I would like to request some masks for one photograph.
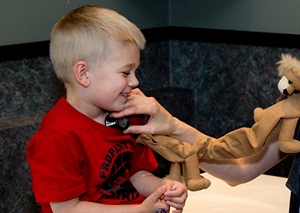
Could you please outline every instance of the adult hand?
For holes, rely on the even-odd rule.
[[[128,95],[128,100],[125,105],[125,109],[119,112],[114,112],[110,115],[115,118],[119,118],[135,114],[145,114],[149,116],[148,124],[144,125],[132,125],[123,132],[125,133],[140,134],[144,132],[148,132],[152,134],[166,134],[164,135],[172,134],[176,129],[176,124],[179,120],[171,115],[168,111],[157,102],[155,98],[145,96],[140,89],[136,88]]]

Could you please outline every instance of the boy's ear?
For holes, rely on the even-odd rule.
[[[76,79],[78,83],[84,87],[88,87],[90,85],[89,72],[89,67],[87,63],[88,62],[83,61],[79,61],[75,64],[74,69],[74,74]]]

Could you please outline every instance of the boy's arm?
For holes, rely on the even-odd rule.
[[[53,213],[70,213],[68,212],[77,213],[85,212],[94,213],[104,212],[115,213],[151,213],[155,212],[159,208],[163,208],[167,210],[170,208],[164,201],[159,199],[166,191],[166,186],[157,188],[152,194],[150,194],[142,204],[130,205],[108,205],[85,201],[80,201],[78,197],[70,200],[59,202],[51,202],[50,205]]]
[[[51,202],[50,205],[52,209],[53,213],[66,213],[70,212],[74,213],[87,212],[91,213],[102,212],[108,212],[113,213],[126,212],[131,213],[129,212],[136,213],[141,212],[140,209],[140,205],[108,205],[91,202],[84,201],[80,201],[78,197],[73,199],[61,202]]]
[[[162,185],[166,186],[166,192],[162,194],[161,199],[165,200],[167,205],[171,206],[177,210],[172,212],[180,213],[182,212],[188,195],[186,186],[182,183],[174,180],[166,179],[159,178],[150,173],[142,170],[137,172],[131,177],[131,181],[134,186],[139,192],[141,195],[146,197],[159,187],[163,186]]]
[[[133,185],[137,190],[143,197],[147,197],[152,193],[158,188],[164,184],[164,179],[159,178],[155,176],[151,173],[147,171],[143,170],[141,170],[132,175],[130,179]]]

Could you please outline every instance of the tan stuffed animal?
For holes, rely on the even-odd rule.
[[[279,66],[278,69],[281,79],[278,84],[278,88],[285,97],[285,99],[276,104],[275,104],[264,110],[260,108],[256,108],[254,112],[254,118],[255,122],[259,122],[262,118],[267,119],[273,116],[277,117],[282,122],[279,136],[278,140],[278,144],[281,151],[287,153],[296,153],[300,152],[300,145],[299,141],[294,139],[295,130],[300,114],[300,61],[288,54],[286,55],[282,55],[282,60],[278,62]],[[268,124],[273,126],[275,124]]]
[[[149,146],[156,152],[169,161],[172,162],[170,170],[169,178],[176,180],[181,181],[181,175],[180,164],[183,164],[183,175],[187,188],[191,191],[195,191],[205,189],[210,186],[210,181],[201,176],[199,169],[199,159],[213,159],[220,160],[243,157],[258,153],[263,147],[267,138],[272,132],[273,128],[265,128],[265,131],[258,131],[262,124],[258,122],[251,128],[246,128],[244,127],[233,131],[218,139],[210,138],[205,138],[195,141],[192,145],[186,142],[182,142],[176,139],[162,135],[153,135],[149,133],[142,133],[137,139],[137,143],[143,144]]]
[[[300,115],[300,98],[298,93],[293,92],[300,89],[300,63],[289,55],[283,55],[280,63],[279,70],[280,76],[286,76],[279,82],[280,88],[283,81],[288,83],[284,93],[290,97],[279,102],[264,110],[260,108],[254,109],[254,114],[255,124],[250,128],[243,127],[228,133],[219,139],[206,138],[196,141],[192,145],[186,142],[182,142],[170,137],[161,135],[152,135],[148,133],[144,133],[137,138],[137,142],[149,146],[159,154],[172,163],[169,177],[176,180],[180,180],[181,175],[180,166],[180,162],[184,165],[183,173],[188,190],[195,191],[204,189],[210,186],[210,181],[201,176],[199,170],[198,159],[214,159],[219,160],[244,157],[257,153],[263,148],[268,137],[275,132],[280,131],[279,140],[280,149],[286,152],[300,152],[300,143],[293,139],[296,124]]]
[[[153,150],[172,163],[171,165],[169,178],[180,181],[181,175],[180,166],[181,162],[184,165],[183,174],[187,188],[191,191],[195,191],[205,189],[210,186],[210,181],[201,176],[199,170],[199,159],[214,159],[219,160],[243,157],[258,153],[263,147],[269,135],[271,135],[278,122],[278,120],[273,116],[270,120],[266,121],[263,117],[250,128],[243,127],[228,133],[224,136],[217,139],[211,138],[205,138],[195,141],[192,145],[186,142],[182,142],[176,139],[162,135],[152,135],[149,133],[142,133],[137,139],[137,143],[146,145],[152,148]],[[273,126],[264,124],[269,121],[273,124],[277,123]]]

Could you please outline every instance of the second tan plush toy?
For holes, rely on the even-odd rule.
[[[278,87],[287,98],[275,104],[264,110],[260,108],[254,109],[254,117],[255,123],[251,128],[243,127],[233,131],[217,139],[211,138],[206,138],[196,141],[192,145],[186,142],[182,142],[170,137],[161,135],[152,135],[148,133],[144,133],[137,138],[137,142],[149,146],[159,154],[172,163],[169,177],[176,180],[180,180],[181,173],[180,168],[181,162],[184,166],[183,173],[188,190],[195,191],[204,189],[210,186],[210,181],[201,176],[199,170],[199,159],[214,159],[219,160],[244,157],[257,153],[262,150],[268,137],[279,130],[279,147],[283,152],[294,153],[300,151],[300,143],[293,139],[295,129],[300,113],[300,94],[297,93],[300,91],[300,63],[297,59],[293,58],[289,55],[282,55],[282,59],[278,68],[279,74],[282,78],[279,82]]]

